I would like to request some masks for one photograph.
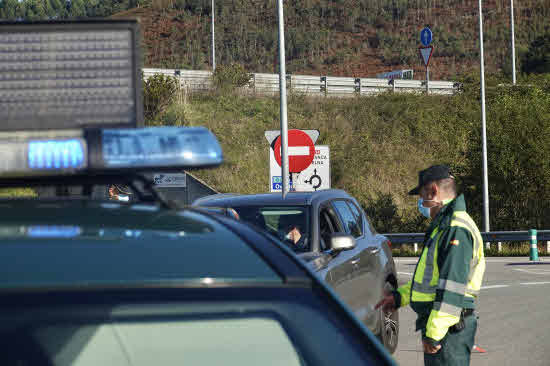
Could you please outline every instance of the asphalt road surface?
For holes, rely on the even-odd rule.
[[[539,263],[531,263],[527,257],[516,257],[500,258],[492,257],[486,259],[487,264],[483,284],[477,306],[479,318],[476,344],[487,351],[486,353],[473,352],[471,366],[505,365],[516,366],[550,366],[550,258],[543,258]],[[401,366],[423,366],[423,355],[419,333],[414,332],[414,322],[417,315],[409,308],[400,309],[400,328],[399,345],[394,357]],[[395,258],[400,284],[404,283],[412,277],[417,258]]]

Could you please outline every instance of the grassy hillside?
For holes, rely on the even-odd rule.
[[[285,2],[287,72],[301,74],[316,74],[366,77],[394,69],[411,68],[415,70],[416,79],[424,78],[424,68],[418,55],[419,31],[427,24],[433,29],[435,50],[430,66],[431,77],[435,79],[447,79],[479,69],[477,0],[424,0],[290,0]],[[144,31],[145,65],[151,67],[210,69],[210,13],[210,0],[152,0],[142,2],[141,7],[118,13],[115,17],[140,17]],[[276,0],[216,0],[216,56],[218,64],[241,63],[251,72],[273,72],[277,70],[277,21]],[[486,68],[489,73],[510,72],[509,0],[484,0],[485,48]],[[550,0],[526,0],[515,3],[518,70],[521,59],[531,41],[550,29]]]
[[[417,213],[415,198],[407,196],[407,191],[417,183],[417,171],[434,163],[448,163],[459,177],[459,182],[467,196],[473,214],[481,226],[481,156],[479,90],[466,79],[466,92],[455,97],[387,94],[377,96],[342,99],[332,98],[327,99],[290,95],[288,99],[288,114],[289,128],[321,130],[318,144],[330,145],[331,151],[332,187],[344,189],[357,197],[375,220],[375,225],[382,232],[415,231],[423,229],[424,222]],[[498,88],[490,79],[487,100],[492,229],[524,229],[529,227],[546,228],[550,227],[550,146],[550,77],[542,77],[535,82],[539,87]],[[150,124],[199,125],[208,127],[218,136],[224,150],[226,162],[218,169],[197,171],[198,175],[221,192],[255,193],[269,191],[268,144],[264,136],[264,130],[279,129],[279,98],[257,98],[224,91],[220,93],[188,95],[181,98]]]

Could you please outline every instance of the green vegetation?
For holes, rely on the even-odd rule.
[[[475,77],[464,78],[465,91],[453,97],[386,93],[378,96],[349,98],[315,98],[291,93],[288,98],[288,118],[290,128],[321,130],[318,145],[330,145],[332,187],[344,189],[359,199],[379,232],[422,232],[427,222],[417,213],[415,197],[407,197],[407,191],[416,184],[418,171],[433,163],[449,163],[466,196],[470,212],[480,227],[482,214],[482,187],[479,85]],[[523,230],[531,228],[541,229],[550,227],[550,107],[550,75],[520,79],[521,85],[514,87],[498,86],[502,80],[492,79],[487,80],[487,123],[491,230]],[[222,192],[254,193],[267,191],[269,186],[268,145],[263,135],[265,130],[279,129],[279,97],[263,98],[243,95],[237,92],[218,92],[187,95],[184,102],[175,102],[149,124],[200,125],[210,128],[218,137],[223,147],[226,163],[218,169],[197,171],[197,175]]]
[[[245,86],[250,82],[251,76],[245,69],[242,65],[235,63],[228,65],[221,65],[217,67],[213,74],[212,78],[213,84],[217,89],[223,92],[228,92],[237,88]]]
[[[542,36],[538,37],[531,43],[527,53],[523,57],[522,71],[526,73],[535,73],[539,74],[546,73],[550,73],[550,32]]]
[[[418,55],[418,32],[426,24],[430,25],[434,33],[435,52],[430,65],[431,78],[449,79],[479,68],[477,1],[471,0],[454,0],[450,2],[408,0],[290,0],[284,2],[287,73],[373,77],[378,72],[404,68],[415,70],[416,78],[424,77],[424,69]],[[188,69],[211,69],[210,26],[210,0],[153,0],[145,3],[142,8],[114,15],[118,17],[138,16],[142,19],[146,49],[146,66]],[[278,41],[276,0],[217,0],[215,5],[216,27],[216,51],[217,65],[240,63],[252,72],[275,72],[278,68]],[[510,73],[510,57],[509,3],[485,2],[484,9],[486,70],[490,73]],[[518,70],[531,42],[549,30],[550,0],[528,0],[516,4],[516,40]]]
[[[414,69],[417,80],[424,77],[424,68],[418,55],[419,31],[426,23],[433,29],[435,50],[430,66],[430,73],[433,79],[449,79],[479,69],[477,0],[428,1],[410,0],[289,0],[284,2],[287,72],[302,74],[367,77],[393,69]],[[144,65],[150,67],[189,69],[211,69],[210,22],[211,0],[0,0],[0,19],[14,20],[63,19],[79,19],[99,17],[140,18],[143,37]],[[215,0],[217,66],[239,63],[251,72],[275,72],[278,68],[278,37],[276,0]],[[511,70],[509,18],[509,2],[484,2],[485,46],[485,63],[487,72],[509,74]],[[550,31],[550,0],[525,0],[515,4],[516,26],[517,67],[528,72],[529,65],[523,66],[525,57],[534,41]]]
[[[164,111],[167,107],[173,103],[176,94],[179,88],[179,84],[177,79],[173,77],[160,74],[156,74],[143,81],[143,100],[144,116],[146,119],[150,119]]]
[[[31,21],[37,20],[56,19],[80,19],[92,17],[106,17],[116,13],[141,6],[147,1],[139,0],[36,0],[0,0],[0,19],[14,20],[19,19],[23,19]]]

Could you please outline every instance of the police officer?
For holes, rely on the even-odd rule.
[[[474,313],[475,305],[482,282],[485,266],[482,238],[476,224],[467,213],[463,194],[457,197],[455,180],[446,165],[436,165],[419,172],[419,185],[410,191],[409,195],[419,195],[418,208],[421,214],[432,220],[424,238],[424,246],[411,281],[384,297],[375,307],[392,310],[411,304],[412,309],[417,313],[416,330],[421,330],[424,355],[425,366],[437,365],[460,366],[469,364],[477,326],[477,319]]]

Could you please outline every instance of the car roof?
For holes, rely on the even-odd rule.
[[[281,285],[287,282],[310,282],[307,272],[290,255],[247,224],[192,209],[182,210],[165,210],[152,205],[136,204],[132,205],[84,200],[8,200],[0,202],[0,286],[0,291],[19,289],[46,289],[86,287],[186,286],[245,284]]]
[[[229,195],[211,195],[204,198],[193,203],[195,205],[202,206],[225,207],[235,207],[253,205],[310,205],[318,200],[324,200],[340,198],[352,198],[345,191],[336,189],[329,189],[327,190],[321,190],[313,192],[289,192],[283,200],[281,193],[269,193],[242,195],[231,194]]]

